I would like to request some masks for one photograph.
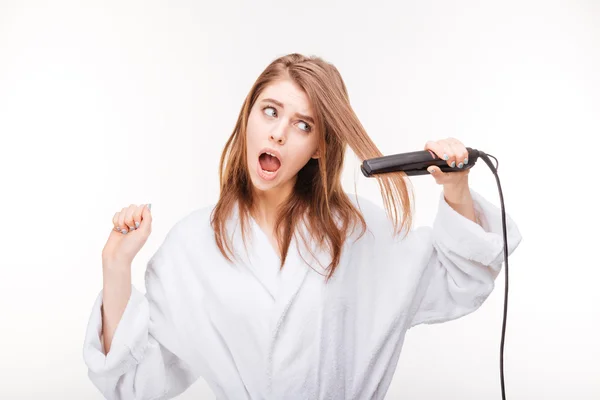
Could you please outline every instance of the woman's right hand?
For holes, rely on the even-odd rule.
[[[149,205],[144,204],[139,206],[132,204],[131,205],[114,214],[112,222],[114,226],[102,251],[102,258],[104,262],[130,265],[136,255],[146,242],[151,232],[151,228],[152,218]]]

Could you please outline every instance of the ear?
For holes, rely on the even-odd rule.
[[[318,148],[311,157],[311,158],[316,159],[317,159],[321,156],[320,155]]]

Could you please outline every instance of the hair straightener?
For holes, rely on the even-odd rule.
[[[462,168],[450,167],[446,161],[438,157],[427,150],[404,153],[374,158],[365,160],[361,166],[361,170],[366,177],[370,177],[375,174],[390,172],[404,171],[408,176],[425,175],[429,175],[427,168],[433,165],[437,166],[444,172],[464,171],[473,167],[480,156],[480,151],[467,147],[469,163]]]

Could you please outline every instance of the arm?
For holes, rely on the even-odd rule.
[[[504,247],[502,229],[501,210],[473,190],[469,189],[475,220],[479,219],[479,224],[461,214],[450,205],[443,193],[440,197],[438,212],[430,233],[434,250],[421,277],[415,297],[417,307],[411,322],[411,327],[423,323],[438,323],[455,319],[468,314],[478,309],[491,293],[494,287],[494,282],[500,271],[504,260]],[[517,226],[507,213],[506,217],[508,249],[509,255],[517,248],[522,238]]]
[[[102,327],[102,348],[105,354],[109,352],[113,337],[116,329],[131,296],[131,265],[120,265],[107,261],[103,261],[103,303],[101,307]]]
[[[466,184],[456,185],[444,185],[444,198],[449,206],[464,217],[480,225],[481,225],[474,207],[474,202],[467,182]]]
[[[175,242],[168,237],[148,263],[146,273],[146,295],[143,294],[130,284],[128,288],[105,285],[97,297],[90,316],[84,343],[83,356],[88,369],[88,377],[107,399],[151,399],[155,400],[172,398],[183,392],[199,377],[181,357],[184,353],[169,305],[173,291],[168,278],[175,270],[169,255],[173,250],[177,251]],[[120,300],[125,299],[126,293],[130,293],[122,313]],[[102,345],[101,336],[103,330],[105,334],[106,346]]]

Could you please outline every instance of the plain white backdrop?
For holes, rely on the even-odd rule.
[[[0,395],[2,399],[102,399],[88,378],[82,355],[84,333],[94,299],[102,286],[101,251],[110,231],[113,213],[130,204],[152,203],[153,233],[133,264],[133,284],[145,292],[143,277],[146,264],[174,223],[194,209],[214,203],[218,197],[218,159],[233,128],[243,100],[259,73],[276,57],[293,52],[320,56],[338,67],[348,87],[352,105],[367,130],[384,155],[423,149],[426,141],[455,137],[465,144],[496,156],[508,214],[518,223],[524,240],[509,260],[509,304],[505,354],[507,399],[599,399],[600,395],[600,284],[598,186],[600,115],[600,5],[593,1],[402,1],[386,2],[304,1],[300,2],[164,1],[101,2],[0,0],[0,264],[1,268]],[[388,399],[500,399],[500,344],[505,278],[502,270],[495,291],[477,312],[455,321],[409,330]],[[415,177],[417,225],[432,224],[441,187],[430,176]],[[382,205],[377,183],[359,173],[360,161],[349,151],[344,169],[344,187]],[[494,176],[482,160],[470,172],[471,187],[499,206],[499,197]],[[215,399],[206,383],[200,378],[180,399]]]

